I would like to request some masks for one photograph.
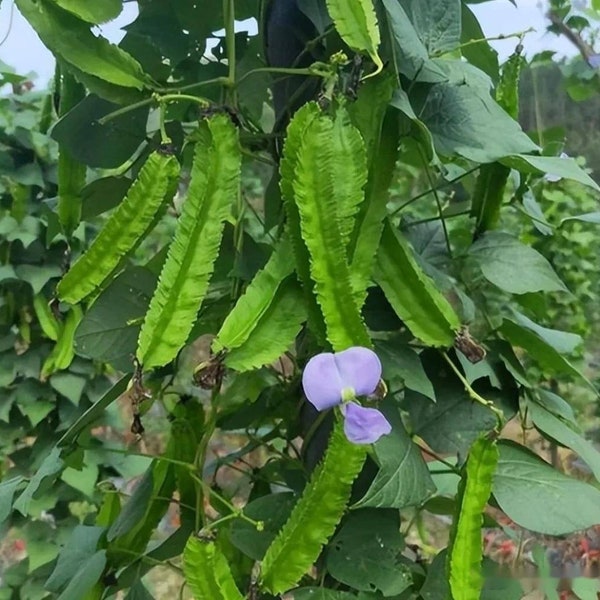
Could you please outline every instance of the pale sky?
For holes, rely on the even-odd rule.
[[[543,6],[546,3],[539,0],[517,0],[517,9],[507,0],[492,0],[481,4],[471,5],[479,19],[486,36],[493,37],[515,33],[533,27],[536,31],[528,34],[524,41],[525,53],[530,56],[543,50],[555,50],[559,56],[576,54],[576,50],[565,38],[546,33]],[[53,75],[54,67],[53,59],[50,53],[42,44],[35,33],[13,5],[13,0],[3,0],[0,4],[0,60],[13,67],[21,74],[37,73],[37,79],[33,79],[40,86],[44,86]],[[99,28],[100,33],[113,41],[118,41],[124,34],[119,28],[134,20],[136,13],[135,3],[126,3],[123,12],[117,20]],[[505,58],[513,52],[516,44],[516,39],[491,42],[500,54],[501,59]]]

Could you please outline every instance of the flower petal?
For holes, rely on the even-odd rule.
[[[306,365],[302,377],[302,383],[304,391],[309,402],[314,405],[317,410],[322,411],[341,403],[343,386],[333,353],[321,353],[311,358]]]
[[[357,396],[368,395],[374,392],[381,378],[382,366],[378,357],[372,350],[362,347],[352,347],[334,355],[337,367],[343,388],[352,387]]]
[[[376,409],[363,407],[355,403],[348,403],[344,408],[345,418],[344,427],[344,431],[349,441],[356,444],[370,444],[375,442],[382,436],[391,433],[391,425],[380,411]]]

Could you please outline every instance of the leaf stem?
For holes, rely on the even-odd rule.
[[[493,402],[484,398],[475,391],[457,367],[446,352],[444,352],[443,357],[460,380],[471,399],[490,409],[496,416],[498,420],[498,427],[504,423],[504,415],[502,411],[494,406]]]

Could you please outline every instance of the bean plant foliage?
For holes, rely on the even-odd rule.
[[[190,0],[137,2],[139,11],[118,46],[102,37],[102,25],[122,13],[122,0],[14,0],[17,8],[57,59],[53,89],[47,94],[30,90],[26,80],[2,65],[0,83],[14,87],[0,99],[0,449],[1,455],[0,518],[4,532],[24,539],[28,557],[4,572],[0,599],[152,598],[145,575],[154,568],[173,570],[196,600],[278,598],[337,600],[519,598],[512,583],[482,571],[481,527],[486,506],[498,509],[519,526],[540,534],[561,535],[600,523],[600,491],[591,483],[574,480],[504,434],[509,420],[576,451],[598,477],[600,455],[584,440],[557,382],[572,381],[597,393],[580,368],[581,336],[557,328],[538,306],[568,306],[578,292],[560,278],[531,229],[550,237],[576,224],[592,232],[600,213],[588,208],[599,188],[574,159],[552,155],[521,130],[517,120],[522,46],[501,66],[466,0]],[[435,503],[454,518],[448,546],[435,559],[430,547],[409,546],[410,525]],[[563,182],[590,189],[586,209],[544,218]],[[426,187],[399,199],[392,192],[409,168],[421,175]],[[265,184],[258,195],[248,186],[249,173],[259,173]],[[169,214],[178,216],[171,236],[157,236]],[[219,453],[214,444],[223,436],[237,441]],[[147,432],[160,432],[160,445],[146,445]],[[171,511],[169,534],[158,535]],[[223,486],[223,473],[237,484]],[[416,207],[429,217],[415,220]]]

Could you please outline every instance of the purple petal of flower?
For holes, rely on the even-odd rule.
[[[322,411],[341,403],[341,395],[343,386],[335,359],[334,353],[321,353],[311,358],[308,362],[303,372],[302,381],[303,388],[308,400],[314,405],[317,410]]]
[[[385,417],[379,410],[372,408],[366,408],[354,403],[348,403],[344,408],[345,418],[344,427],[344,431],[349,441],[356,444],[370,444],[375,442],[382,436],[391,433],[391,426]]]
[[[358,396],[364,395],[368,395],[374,392],[381,378],[382,368],[381,363],[377,355],[371,349],[360,347],[352,347],[334,355],[336,364],[338,369],[343,388],[352,387]]]
[[[593,68],[599,68],[600,66],[600,54],[592,54],[587,60],[588,64]]]

